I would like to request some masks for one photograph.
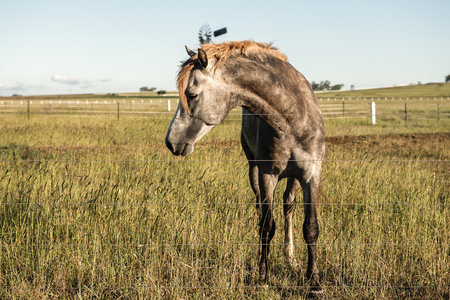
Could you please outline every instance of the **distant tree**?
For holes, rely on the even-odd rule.
[[[445,82],[450,82],[450,74],[446,76]]]
[[[332,85],[331,90],[341,90],[344,85],[345,84],[338,84],[333,86]]]
[[[314,91],[319,90],[319,84],[314,81],[312,81],[311,84],[312,88]]]
[[[340,90],[345,85],[343,84],[339,84],[331,86],[331,82],[327,80],[323,81],[319,82],[321,83],[317,83],[314,81],[311,82],[312,89],[315,91],[321,91],[336,90]]]
[[[330,89],[330,85],[331,85],[330,81],[326,80],[327,81],[321,81],[320,85],[319,86],[319,90],[325,91]]]
[[[355,88],[354,84],[353,86],[352,84],[350,87],[350,90],[354,90]]]
[[[140,90],[142,92],[149,92],[149,91],[151,92],[156,91],[157,88],[156,87],[148,88],[148,86],[143,86],[145,87],[141,87]]]
[[[167,93],[165,90],[161,90],[156,93],[159,95],[163,95]]]

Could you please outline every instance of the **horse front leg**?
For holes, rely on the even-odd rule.
[[[295,202],[296,194],[300,188],[300,184],[298,180],[292,177],[289,177],[287,183],[286,189],[283,195],[284,202],[283,205],[283,210],[285,218],[285,222],[284,226],[285,232],[284,246],[283,250],[285,257],[287,263],[291,269],[296,270],[297,268],[297,263],[294,257],[293,231],[293,217],[296,203]]]
[[[249,169],[249,181],[256,198],[256,207],[258,214],[259,220],[261,217],[261,197],[259,183],[259,171],[255,158],[254,154],[253,154],[248,145],[245,137],[243,133],[241,133],[241,144],[248,161]]]
[[[261,216],[259,226],[260,224],[260,270],[259,275],[260,279],[259,281],[261,285],[269,285],[269,279],[268,272],[269,268],[268,261],[270,247],[270,243],[275,233],[275,222],[273,216],[273,200],[274,192],[278,179],[278,175],[268,174],[264,174],[260,172],[259,175],[259,182],[261,197]]]
[[[261,219],[262,214],[261,203],[261,196],[259,184],[259,177],[258,172],[259,174],[258,168],[255,162],[253,161],[249,161],[249,179],[251,187],[255,195],[256,199],[256,207],[258,214],[259,219]]]
[[[309,182],[301,182],[304,198],[304,209],[305,217],[303,227],[303,232],[304,238],[307,244],[308,254],[308,263],[306,275],[310,282],[310,297],[318,296],[323,291],[319,281],[319,273],[316,262],[317,262],[317,243],[319,234],[318,217],[317,210],[318,198],[320,179],[320,175],[310,178]]]

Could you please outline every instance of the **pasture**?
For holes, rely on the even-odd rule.
[[[117,120],[114,105],[108,113],[92,104],[86,105],[88,111],[75,108],[57,115],[54,102],[51,110],[33,111],[29,120],[25,109],[18,114],[1,114],[0,123],[0,299],[57,298],[103,299],[130,298],[151,299],[232,298],[258,298],[289,299],[307,295],[306,266],[306,248],[302,235],[303,212],[301,194],[297,198],[298,205],[295,214],[295,252],[300,270],[290,270],[285,264],[282,249],[283,239],[282,188],[278,187],[274,208],[277,231],[271,245],[270,288],[259,290],[257,257],[258,221],[253,196],[247,177],[247,163],[239,142],[240,123],[238,110],[197,144],[195,152],[187,158],[173,157],[164,145],[164,136],[173,113],[163,114],[167,107],[158,108],[159,114],[146,114],[144,108],[136,113],[128,99],[123,108],[132,107]],[[417,100],[407,106],[417,113],[433,117],[404,119],[404,101],[388,102],[395,107],[384,112],[395,113],[380,119],[372,126],[368,117],[341,119],[340,113],[325,120],[327,138],[322,187],[327,197],[320,200],[319,271],[326,298],[391,299],[397,298],[440,299],[450,297],[450,238],[449,167],[450,161],[449,100],[439,100],[441,119],[437,123],[436,101],[429,105]],[[368,109],[368,100],[358,100],[358,104]],[[324,101],[320,105],[342,105]]]

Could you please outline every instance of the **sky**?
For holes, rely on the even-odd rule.
[[[188,59],[184,45],[196,50],[199,46],[198,33],[201,26],[206,23],[214,30],[227,27],[228,33],[212,40],[216,43],[248,39],[260,42],[270,42],[288,56],[289,62],[310,81],[330,80],[331,84],[344,84],[343,89],[349,89],[353,85],[355,89],[434,82],[443,82],[450,71],[450,0],[379,0],[375,1],[357,0],[286,1],[280,0],[175,1],[101,0],[13,0],[0,0],[0,96],[99,93],[139,92],[140,87],[146,86],[169,91],[176,91],[175,79],[181,61]]]

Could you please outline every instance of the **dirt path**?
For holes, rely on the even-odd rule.
[[[415,134],[405,134],[362,136],[353,136],[331,137],[326,138],[326,147],[331,150],[331,148],[339,148],[344,151],[376,153],[379,155],[402,158],[403,157],[414,157],[419,156],[423,158],[446,160],[450,160],[450,133],[417,133]]]

